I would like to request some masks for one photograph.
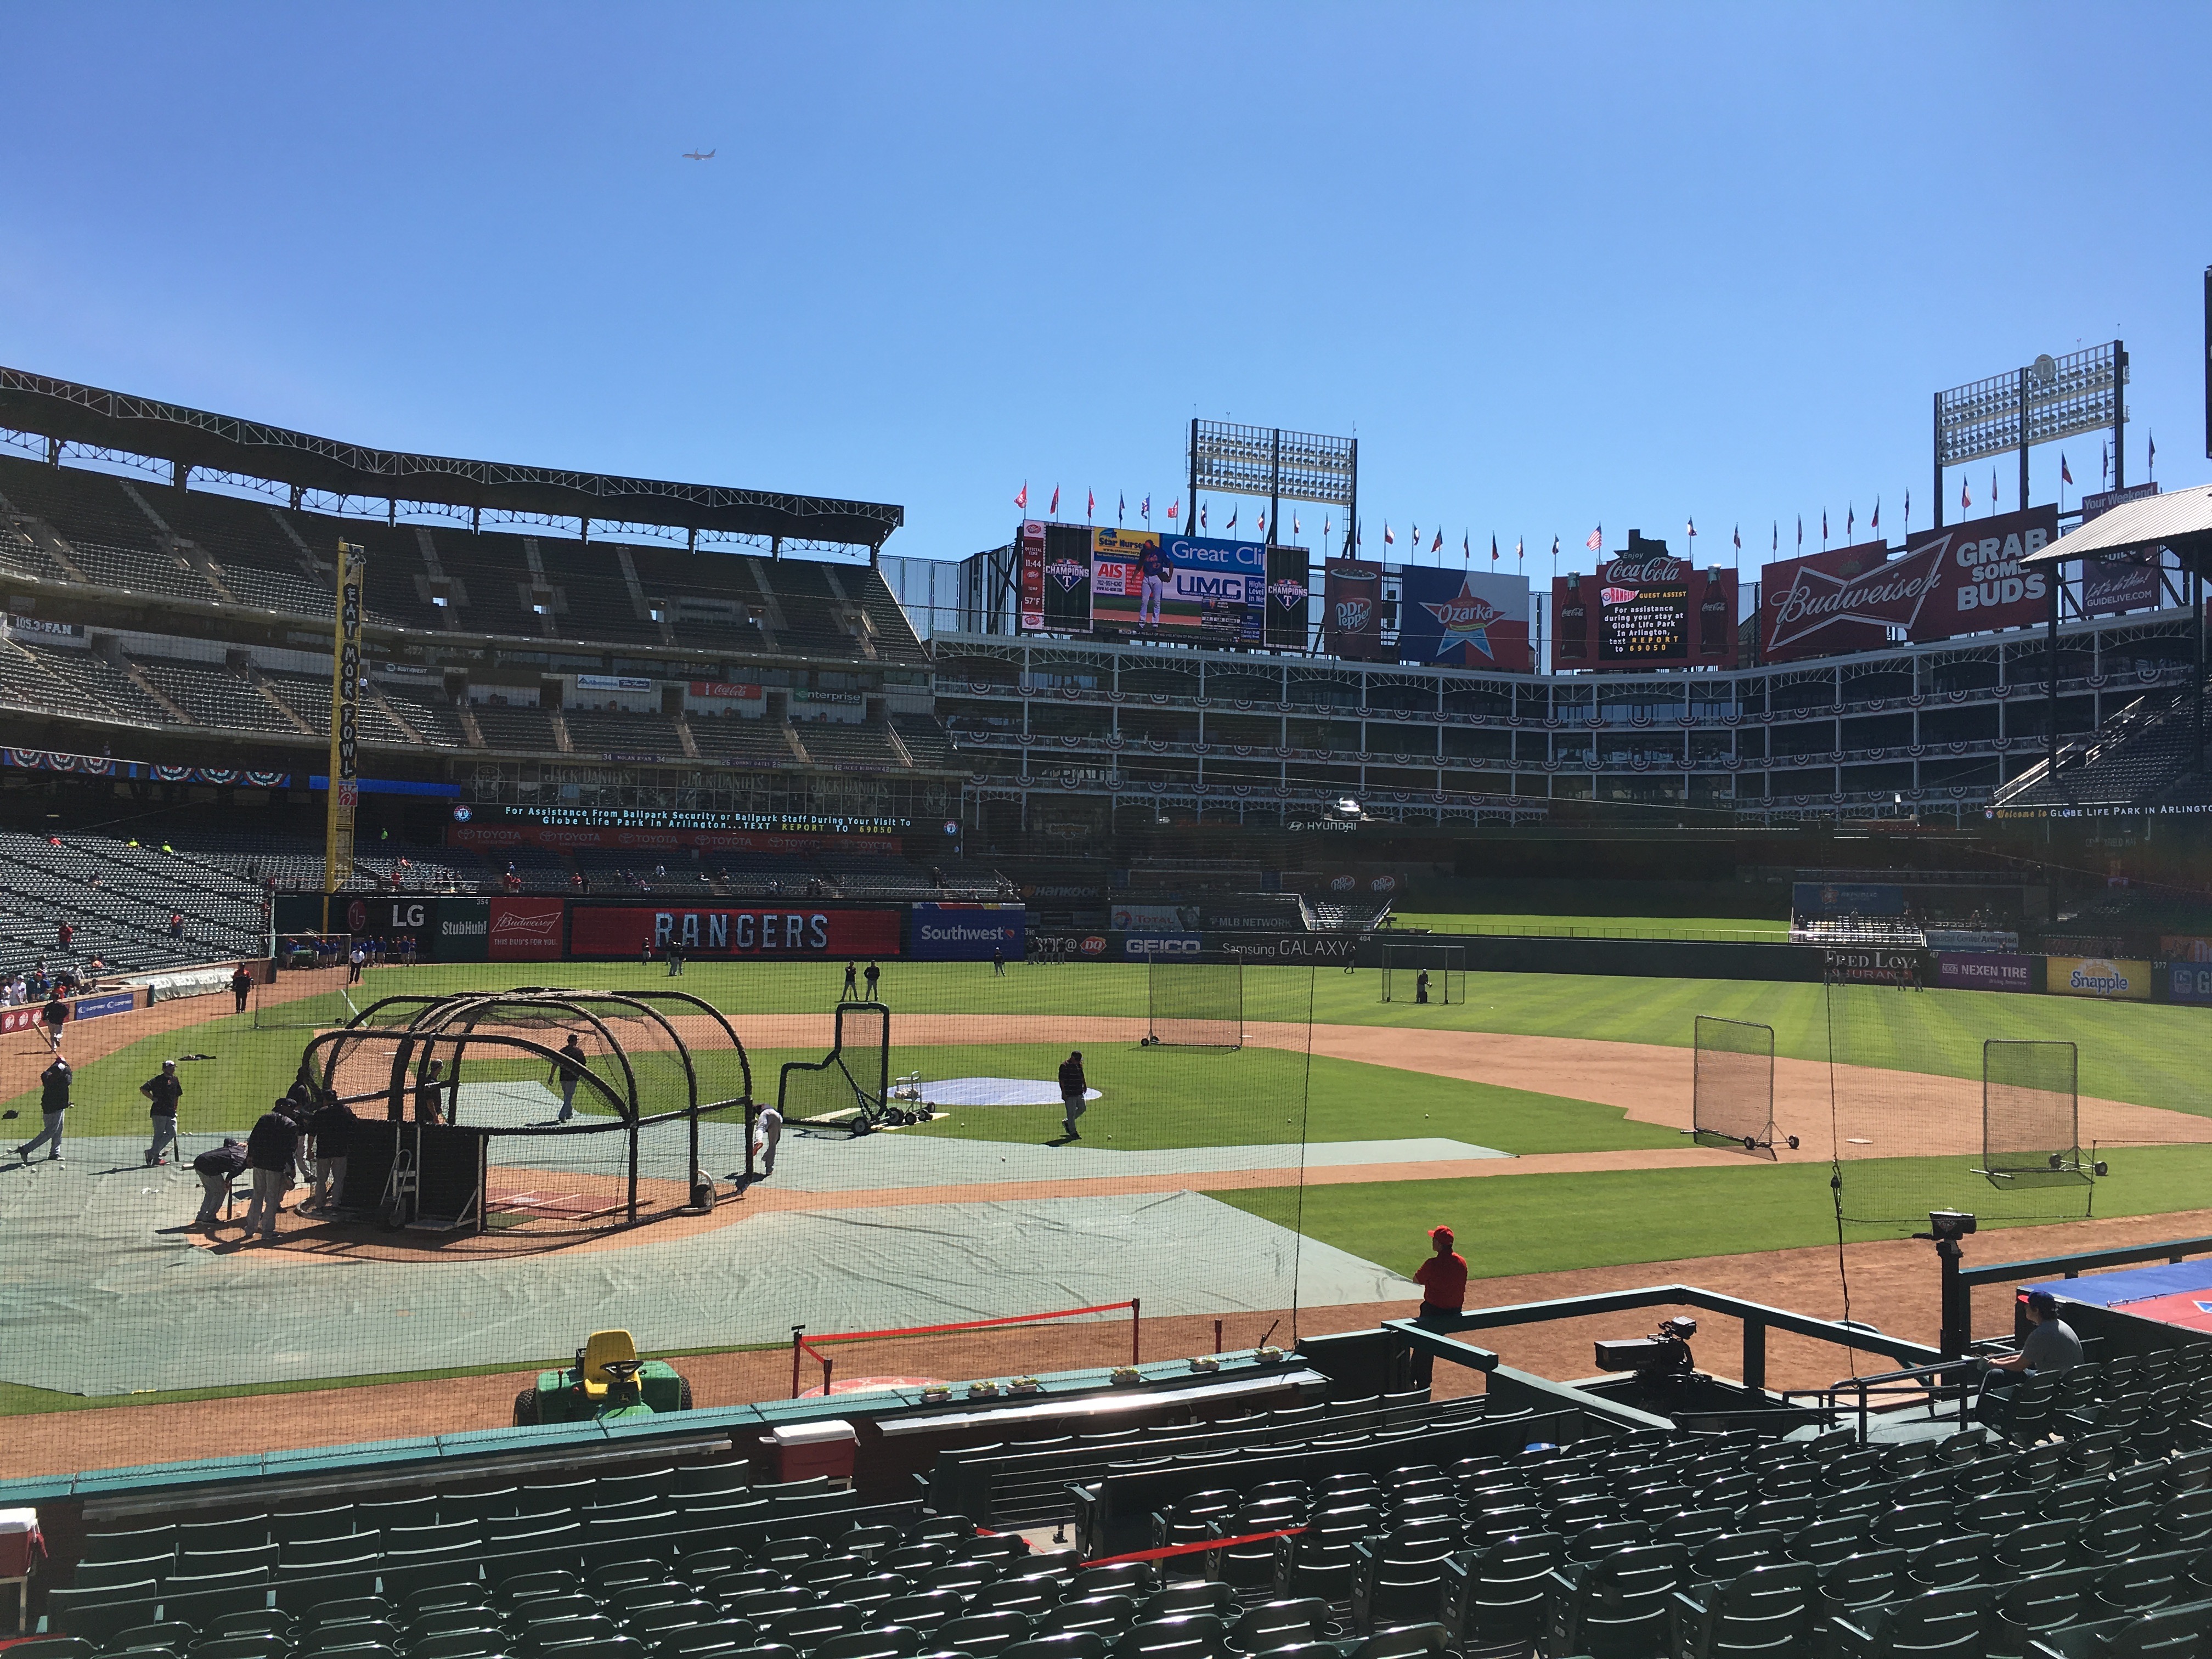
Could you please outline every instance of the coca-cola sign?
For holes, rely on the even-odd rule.
[[[1662,553],[1641,558],[1620,557],[1609,562],[1604,568],[1603,580],[1609,584],[1638,584],[1670,582],[1681,580],[1686,568],[1684,561]]]

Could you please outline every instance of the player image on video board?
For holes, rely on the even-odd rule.
[[[1262,544],[1227,542],[1097,526],[1091,531],[1091,603],[1093,628],[1138,634],[1198,636],[1224,643],[1255,645],[1264,643],[1267,580],[1267,550]]]

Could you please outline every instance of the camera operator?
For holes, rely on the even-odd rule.
[[[2057,1314],[2056,1298],[2048,1291],[2039,1290],[2028,1293],[2025,1312],[2031,1328],[2019,1353],[1988,1359],[1991,1370],[1984,1387],[2004,1392],[2016,1384],[2019,1376],[2056,1376],[2083,1363],[2085,1352],[2078,1335]]]

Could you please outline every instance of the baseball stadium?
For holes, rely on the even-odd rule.
[[[895,556],[898,506],[390,452],[14,369],[0,369],[0,1537],[21,1659],[914,1659],[1751,1656],[1817,1640],[1850,1656],[2193,1654],[2212,1577],[2212,889],[2205,884],[2204,608],[2212,491],[2135,488],[1770,565],[1752,582],[1633,532],[1555,582],[1032,516],[957,564]],[[1193,420],[1188,499],[1307,503],[1358,523],[1358,447],[1348,439]],[[2012,428],[1963,387],[1936,470],[2003,451],[2043,391],[2123,449],[2118,341],[2020,371]]]

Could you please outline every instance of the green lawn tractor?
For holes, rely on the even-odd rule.
[[[534,1387],[517,1394],[513,1416],[516,1426],[640,1417],[690,1409],[694,1402],[690,1383],[665,1362],[640,1360],[631,1334],[623,1329],[592,1333],[571,1368],[541,1372]]]

